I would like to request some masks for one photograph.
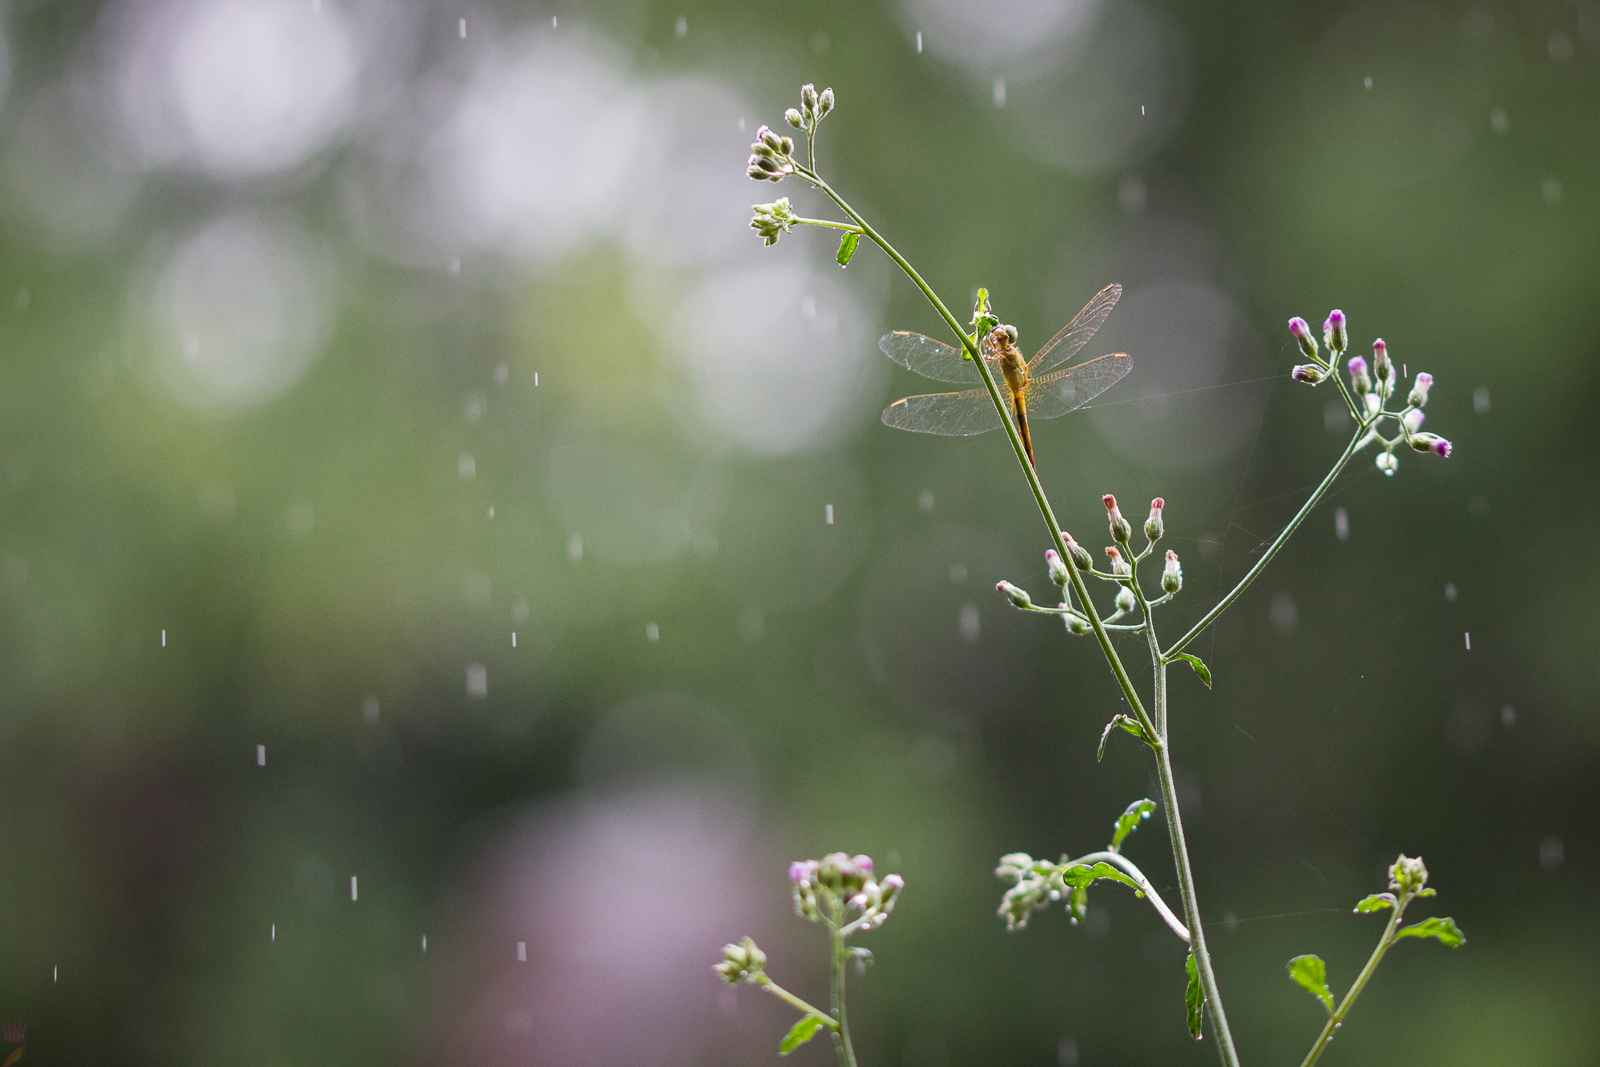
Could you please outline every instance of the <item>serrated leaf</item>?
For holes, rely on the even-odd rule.
[[[1142,799],[1132,803],[1117,820],[1114,829],[1113,840],[1109,849],[1114,852],[1118,851],[1123,840],[1140,825],[1141,821],[1149,817],[1155,806],[1155,801],[1148,799]]]
[[[1406,937],[1434,937],[1447,947],[1458,947],[1466,942],[1466,938],[1449,917],[1434,917],[1400,929],[1394,936],[1394,940]]]
[[[1177,653],[1176,658],[1186,661],[1193,669],[1199,678],[1208,689],[1212,686],[1210,669],[1198,657],[1183,653]]]
[[[1109,864],[1102,861],[1092,865],[1082,864],[1071,864],[1061,869],[1060,876],[1065,885],[1072,888],[1085,888],[1093,882],[1104,879],[1116,881],[1129,886],[1142,896],[1143,892],[1141,886],[1126,874]]]
[[[1186,960],[1188,980],[1185,997],[1187,1012],[1187,1023],[1190,1034],[1197,1040],[1202,1039],[1203,1012],[1205,1000],[1199,978],[1197,965],[1192,950]]]
[[[1297,984],[1318,998],[1330,1015],[1334,1009],[1333,996],[1326,983],[1326,971],[1324,962],[1318,956],[1309,954],[1296,957],[1289,962],[1286,968],[1289,977]]]
[[[1386,892],[1370,895],[1359,902],[1352,911],[1358,913],[1374,912],[1393,907],[1397,902],[1397,898],[1391,893]]]
[[[812,1039],[823,1022],[820,1018],[814,1015],[806,1015],[797,1021],[781,1042],[779,1049],[780,1055],[787,1055],[795,1049]]]
[[[1148,741],[1142,726],[1136,719],[1126,715],[1118,714],[1104,728],[1097,752],[1097,761],[1102,758],[1109,735],[1113,728],[1118,727],[1138,738]]]
[[[854,231],[848,231],[843,234],[837,253],[837,262],[842,267],[847,266],[856,251],[861,234]]]

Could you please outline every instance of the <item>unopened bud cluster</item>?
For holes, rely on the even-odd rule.
[[[1428,878],[1428,872],[1421,857],[1412,858],[1401,854],[1390,868],[1390,889],[1397,891],[1404,897],[1433,894],[1425,888]]]
[[[749,224],[763,239],[765,245],[770,246],[776,243],[781,234],[789,232],[799,219],[791,211],[789,199],[782,198],[770,204],[758,204],[753,207],[754,216]]]
[[[762,977],[766,956],[747,935],[739,943],[725,945],[723,949],[723,961],[714,966],[714,970],[730,984],[735,984],[740,981],[755,982]]]
[[[757,131],[748,165],[747,174],[751,179],[778,181],[795,170],[794,156],[794,140],[779,135],[763,124]]]
[[[790,108],[785,113],[785,119],[792,127],[810,133],[814,131],[818,123],[833,109],[835,98],[832,88],[826,88],[819,94],[812,83],[802,86],[801,95],[802,101],[800,109]]]
[[[1069,887],[1063,876],[1072,865],[1065,856],[1060,863],[1034,859],[1026,853],[1013,853],[1002,857],[995,872],[1001,880],[1015,883],[1003,896],[998,913],[1006,922],[1008,930],[1023,929],[1033,912],[1047,907],[1056,902],[1065,900],[1071,921],[1074,925],[1086,914],[1086,893],[1083,887]]]
[[[905,882],[898,874],[890,874],[878,881],[873,874],[873,863],[870,857],[836,852],[817,860],[796,861],[790,865],[789,872],[796,914],[811,922],[848,918],[847,912],[855,913],[850,924],[859,929],[869,929],[881,925],[891,913]]]

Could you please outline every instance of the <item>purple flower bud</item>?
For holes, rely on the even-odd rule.
[[[1144,526],[1144,532],[1147,539],[1152,542],[1159,540],[1164,535],[1164,526],[1163,517],[1164,499],[1157,497],[1151,501],[1150,513]]]
[[[1059,587],[1065,587],[1070,578],[1067,567],[1054,549],[1050,549],[1045,553],[1047,566],[1051,581]]]
[[[1089,551],[1073,539],[1070,534],[1064,534],[1064,540],[1075,567],[1081,572],[1087,572],[1093,568],[1093,559]]]
[[[1310,330],[1308,323],[1302,318],[1297,316],[1288,320],[1288,327],[1290,332],[1298,342],[1301,349],[1308,358],[1317,358],[1318,352],[1317,343]]]
[[[1120,544],[1126,544],[1131,536],[1131,525],[1121,514],[1114,495],[1108,493],[1101,499],[1108,513],[1109,526],[1112,539]]]
[[[1429,433],[1414,434],[1410,439],[1411,446],[1417,451],[1430,452],[1442,458],[1448,457],[1451,453],[1453,447],[1449,441],[1435,434]]]
[[[1433,376],[1426,372],[1419,372],[1415,378],[1413,387],[1408,398],[1409,405],[1414,408],[1421,408],[1426,404],[1429,391],[1433,382]]]
[[[1357,356],[1350,359],[1347,364],[1353,390],[1358,396],[1367,394],[1371,391],[1372,383],[1368,371],[1368,364],[1364,358]]]
[[[853,857],[854,862],[863,872],[870,873],[873,868],[873,862],[871,858],[864,854],[859,854]]]
[[[1336,309],[1331,311],[1324,324],[1324,341],[1335,354],[1341,353],[1345,350],[1347,343],[1347,328],[1346,317],[1342,311]]]
[[[1374,351],[1374,371],[1377,377],[1381,381],[1387,380],[1393,373],[1392,363],[1388,355],[1386,343],[1380,338],[1374,341],[1373,347]]]
[[[1419,430],[1425,419],[1424,413],[1419,408],[1408,408],[1401,420],[1408,432],[1414,434]]]
[[[1006,581],[1002,581],[996,584],[996,589],[1008,598],[1013,605],[1021,610],[1031,607],[1031,600],[1028,594],[1023,590]]]
[[[793,861],[790,866],[788,873],[791,881],[797,884],[805,883],[815,871],[816,865],[814,861]]]
[[[1327,376],[1322,368],[1314,364],[1302,364],[1294,367],[1291,373],[1292,379],[1314,385],[1319,383]]]

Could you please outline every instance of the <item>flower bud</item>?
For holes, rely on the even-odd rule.
[[[1069,533],[1063,536],[1074,566],[1081,572],[1087,572],[1093,569],[1093,559],[1089,551],[1073,539]]]
[[[1368,372],[1368,364],[1364,358],[1357,356],[1350,359],[1346,365],[1351,378],[1352,389],[1359,396],[1364,396],[1371,392],[1372,382]]]
[[[801,94],[802,98],[802,111],[809,125],[815,122],[818,103],[818,95],[813,84],[808,83],[802,86]]]
[[[1393,476],[1398,466],[1397,458],[1390,452],[1386,450],[1378,453],[1375,459],[1375,464],[1379,470],[1387,476]]]
[[[1421,857],[1411,858],[1401,854],[1390,868],[1390,888],[1408,895],[1415,895],[1425,887],[1428,879],[1428,872]]]
[[[797,129],[803,128],[804,123],[801,114],[798,109],[790,108],[785,111],[785,120],[793,127]]]
[[[1131,613],[1137,609],[1137,600],[1131,588],[1124,587],[1118,591],[1115,601],[1115,605],[1118,611],[1124,613]]]
[[[1392,379],[1394,375],[1394,368],[1388,355],[1386,343],[1381,339],[1376,339],[1374,343],[1374,372],[1379,384],[1380,391],[1386,397],[1392,393]],[[1384,391],[1384,384],[1388,384],[1388,390]]]
[[[1173,594],[1179,591],[1182,585],[1182,573],[1179,559],[1175,551],[1167,550],[1165,558],[1165,564],[1161,580],[1161,584],[1164,591],[1169,594]]]
[[[996,589],[1008,598],[1014,607],[1021,609],[1031,608],[1031,600],[1027,592],[1006,581],[997,582]]]
[[[1421,408],[1426,404],[1429,391],[1433,382],[1433,376],[1426,372],[1419,372],[1415,378],[1413,387],[1408,398],[1408,404],[1414,408]]]
[[[728,982],[735,983],[744,978],[753,978],[761,974],[767,957],[747,935],[737,944],[726,944],[723,949],[724,960],[713,968]]]
[[[1120,577],[1132,576],[1132,567],[1115,546],[1107,546],[1105,551],[1111,562],[1113,575]]]
[[[827,115],[833,109],[835,102],[835,97],[834,92],[830,87],[823,90],[818,99],[817,117],[819,120]]]
[[[1065,587],[1068,583],[1070,578],[1067,566],[1053,548],[1045,553],[1047,567],[1051,581],[1059,587]]]
[[[1092,627],[1087,619],[1077,616],[1065,616],[1065,624],[1070,633],[1081,635],[1089,633]]]
[[[1164,500],[1158,497],[1152,500],[1149,516],[1144,525],[1144,533],[1147,539],[1152,542],[1158,541],[1164,534],[1163,510],[1164,506]]]
[[[1363,398],[1366,414],[1369,416],[1375,415],[1382,409],[1383,398],[1376,392],[1369,392]]]
[[[1345,350],[1347,343],[1347,325],[1345,313],[1336,309],[1330,312],[1324,324],[1324,341],[1335,354],[1340,354]]]
[[[761,125],[756,132],[756,139],[774,152],[782,152],[785,140],[765,125]]]
[[[1314,385],[1321,382],[1327,376],[1322,368],[1314,364],[1302,364],[1294,367],[1291,373],[1292,379]]]
[[[1420,452],[1430,452],[1442,458],[1450,456],[1452,448],[1451,442],[1433,433],[1420,433],[1411,436],[1410,443],[1413,448]]]
[[[1307,323],[1303,318],[1297,316],[1288,320],[1288,329],[1298,343],[1303,353],[1309,358],[1318,359],[1318,347]]]
[[[1131,526],[1121,514],[1114,495],[1108,493],[1101,499],[1108,513],[1110,532],[1113,540],[1120,544],[1127,544],[1131,534]]]
[[[1400,419],[1408,434],[1416,434],[1425,419],[1424,413],[1419,408],[1408,408]]]

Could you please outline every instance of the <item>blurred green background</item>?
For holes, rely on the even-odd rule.
[[[1456,443],[1448,461],[1406,454],[1392,480],[1361,457],[1271,569],[1192,650],[1211,664],[1215,690],[1175,674],[1173,739],[1204,913],[1245,1062],[1298,1062],[1322,1016],[1281,970],[1290,956],[1317,951],[1342,989],[1366,957],[1379,921],[1348,914],[1400,850],[1425,856],[1440,897],[1471,943],[1398,947],[1324,1063],[1595,1063],[1600,821],[1594,409],[1600,280],[1600,10],[1592,2],[1401,5],[946,0],[407,3],[400,0],[18,0],[8,5],[0,156],[0,1018],[27,1017],[28,1063],[771,1064],[788,1013],[711,973],[721,943],[752,933],[796,992],[822,996],[823,946],[788,910],[786,862],[836,849],[868,852],[909,886],[852,1004],[864,1064],[1214,1063],[1183,1029],[1183,952],[1141,901],[1102,887],[1078,929],[1056,910],[1007,935],[994,860],[1099,848],[1128,801],[1157,793],[1151,762],[1125,737],[1093,752],[1120,699],[1094,645],[1007,607],[991,588],[1002,577],[1044,593],[1046,536],[1004,439],[913,437],[880,426],[880,407],[926,386],[875,351],[884,329],[941,330],[919,294],[868,246],[841,273],[823,234],[798,232],[766,250],[746,227],[750,204],[789,194],[802,214],[831,215],[814,194],[746,180],[747,143],[813,80],[839,96],[821,140],[822,169],[960,311],[981,283],[1030,350],[1111,280],[1127,294],[1086,355],[1128,350],[1135,370],[1090,410],[1034,429],[1041,473],[1066,526],[1099,546],[1107,491],[1137,520],[1158,493],[1188,582],[1163,626],[1175,635],[1239,577],[1334,459],[1347,428],[1329,393],[1291,383],[1286,318],[1346,310],[1357,352],[1381,334],[1397,362],[1437,376],[1427,425]],[[1125,847],[1164,891],[1174,883],[1159,815]],[[831,1062],[820,1040],[794,1061]]]

